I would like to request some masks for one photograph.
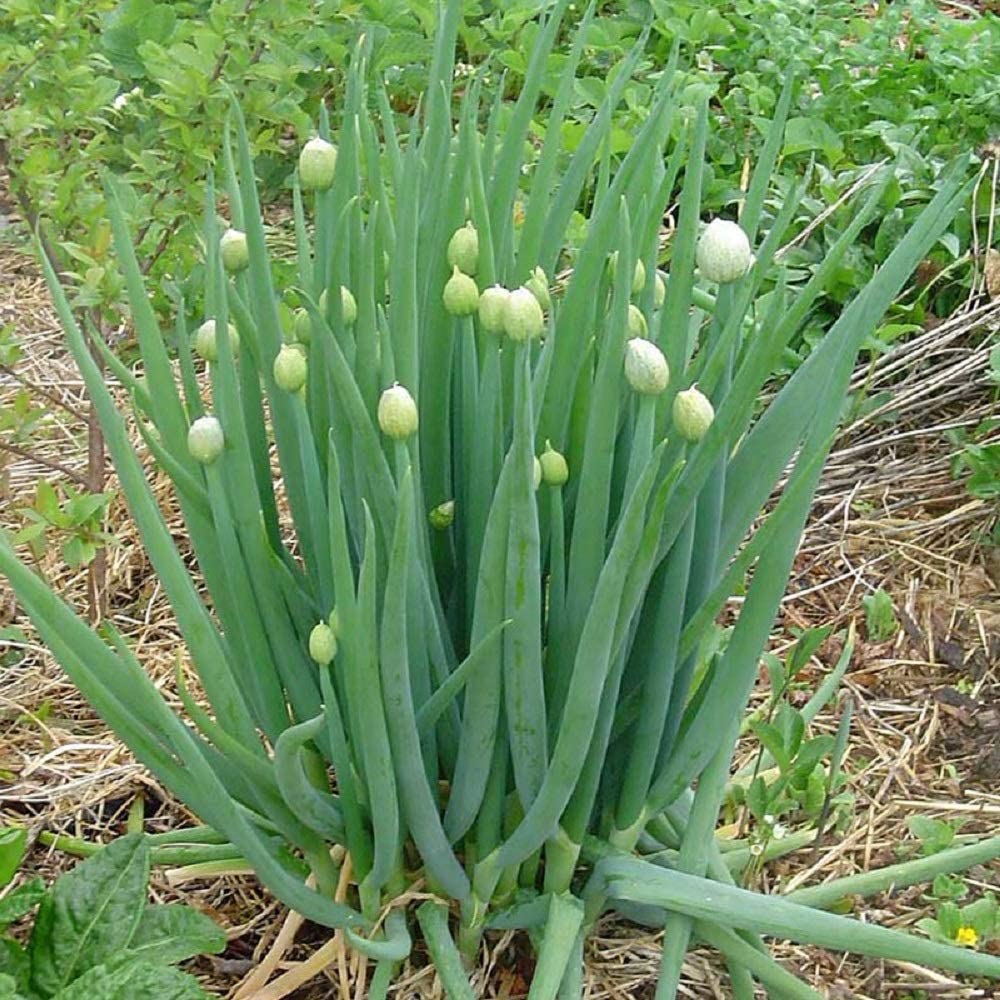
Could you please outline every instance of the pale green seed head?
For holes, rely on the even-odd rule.
[[[754,258],[747,235],[738,224],[727,220],[715,219],[704,230],[697,245],[696,258],[700,272],[707,280],[721,284],[735,281],[744,276],[753,264]]]
[[[208,415],[197,418],[190,426],[188,434],[188,447],[190,455],[198,462],[205,465],[213,463],[221,454],[224,448],[225,442],[223,431],[220,423],[216,417]]]
[[[550,441],[546,441],[546,447],[539,459],[542,472],[542,479],[548,485],[558,487],[564,485],[569,477],[568,465],[564,456],[553,448]]]
[[[635,263],[631,288],[631,293],[636,296],[645,287],[646,281],[646,271],[644,263],[641,259],[637,259]],[[611,255],[609,263],[612,277],[616,275],[619,256],[618,251],[614,251]]]
[[[544,314],[537,298],[525,285],[509,293],[504,314],[504,332],[514,341],[521,342],[541,337],[545,326]]]
[[[249,261],[249,254],[246,233],[235,229],[229,228],[220,239],[220,253],[224,268],[227,272],[236,273],[248,267]]]
[[[308,375],[308,365],[304,352],[296,345],[283,345],[276,356],[273,367],[274,380],[278,387],[284,391],[291,393],[296,393],[305,386]]]
[[[310,657],[320,666],[326,666],[332,662],[337,653],[338,645],[336,636],[330,626],[325,622],[319,622],[311,631],[308,644]]]
[[[693,385],[689,389],[679,392],[674,399],[672,414],[674,424],[681,437],[688,442],[695,443],[702,439],[714,420],[714,409],[709,399]]]
[[[326,190],[332,185],[336,167],[338,154],[335,146],[319,137],[314,137],[305,144],[300,153],[298,166],[300,184],[303,190]]]
[[[663,354],[655,344],[639,336],[629,340],[626,346],[624,367],[626,378],[633,390],[643,395],[657,395],[665,390],[669,382],[669,370],[667,362]]]
[[[408,389],[397,383],[383,392],[379,400],[377,415],[380,428],[387,436],[396,440],[405,440],[417,431],[419,420],[416,404]]]
[[[478,315],[480,324],[485,331],[492,333],[501,333],[504,329],[504,319],[508,301],[511,293],[501,285],[495,285],[484,290],[479,297]]]
[[[470,316],[477,312],[479,304],[479,291],[474,279],[460,270],[457,266],[453,266],[452,276],[447,280],[443,293],[443,300],[445,308],[449,314],[458,317]]]
[[[194,343],[195,353],[204,360],[214,363],[218,361],[219,353],[215,320],[209,319],[201,324],[195,334]],[[240,345],[238,333],[234,325],[229,322],[227,329],[231,350],[234,357],[238,357]]]
[[[468,275],[475,275],[478,266],[479,246],[478,233],[470,220],[462,227],[456,230],[449,242],[447,250],[447,258],[449,266],[456,268]]]

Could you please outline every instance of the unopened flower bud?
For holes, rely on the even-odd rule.
[[[654,293],[653,300],[655,309],[661,309],[664,303],[666,295],[666,283],[661,272],[657,270],[654,277]]]
[[[647,322],[643,313],[636,305],[630,303],[628,307],[628,329],[631,337],[646,337],[648,330]]]
[[[631,288],[631,294],[636,295],[645,287],[646,281],[646,273],[644,264],[641,259],[637,259],[635,263]],[[619,257],[618,250],[612,253],[610,260],[611,273],[613,277],[617,272],[617,265]]]
[[[386,435],[396,440],[404,440],[417,431],[419,419],[415,401],[407,389],[397,383],[383,392],[379,400],[377,415],[380,428]]]
[[[249,256],[246,233],[235,229],[229,228],[220,239],[220,252],[224,268],[228,272],[235,273],[241,271],[249,265]]]
[[[542,310],[546,312],[550,310],[551,304],[548,279],[544,271],[540,266],[536,266],[528,280],[525,282],[525,286],[537,300]]]
[[[196,332],[194,342],[194,348],[199,357],[210,362],[217,362],[219,354],[215,319],[209,319],[202,323]],[[227,333],[233,357],[238,357],[240,347],[238,334],[233,324],[227,324]]]
[[[543,468],[539,458],[536,456],[533,457],[533,488],[537,491],[543,480]]]
[[[190,426],[188,434],[188,449],[192,457],[201,464],[210,464],[216,460],[222,452],[225,444],[223,431],[220,423],[216,417],[209,415],[197,418]]]
[[[629,340],[626,346],[624,367],[626,378],[633,390],[643,395],[657,395],[665,390],[669,381],[669,369],[666,359],[658,347],[650,341],[636,337]]]
[[[319,666],[327,666],[334,658],[337,652],[338,644],[334,632],[326,622],[320,622],[312,630],[309,637],[309,655]]]
[[[747,235],[738,224],[727,220],[715,219],[706,228],[702,234],[697,246],[696,253],[697,264],[703,276],[710,281],[721,283],[733,282],[744,276],[753,264],[754,258]]]
[[[542,307],[534,294],[526,286],[522,287],[510,292],[504,313],[504,329],[508,337],[519,342],[538,338],[543,334],[545,322]]]
[[[457,268],[467,275],[475,275],[478,266],[479,244],[478,233],[470,220],[466,225],[456,230],[450,239],[447,250],[447,258],[449,266]]]
[[[356,300],[352,292],[347,287],[342,285],[341,288],[341,312],[342,320],[345,326],[351,326],[356,322],[358,311]]]
[[[462,317],[472,315],[478,310],[479,302],[479,291],[473,278],[461,271],[458,266],[453,266],[453,271],[444,288],[443,295],[443,302],[448,313],[457,317]]]
[[[714,420],[714,409],[708,398],[694,386],[678,393],[674,400],[672,416],[674,425],[682,438],[689,442],[695,443],[701,440]]]
[[[311,139],[305,144],[300,153],[298,166],[300,183],[303,190],[326,190],[332,185],[338,156],[336,147],[322,138],[316,137]]]
[[[454,522],[455,516],[455,500],[448,500],[436,506],[430,511],[428,516],[431,526],[437,530],[446,530]]]
[[[481,292],[479,300],[478,313],[480,323],[484,330],[491,333],[501,333],[504,329],[504,319],[508,301],[511,293],[501,285],[495,285]]]
[[[275,382],[281,390],[291,393],[296,393],[305,385],[308,373],[308,366],[304,353],[295,346],[283,345],[276,356],[273,367],[273,374]]]
[[[294,320],[294,333],[295,339],[299,344],[307,345],[311,343],[312,335],[312,325],[311,318],[308,312],[305,308],[300,308],[295,311]]]
[[[542,479],[548,486],[561,486],[565,484],[569,477],[568,465],[564,456],[553,448],[550,441],[546,441],[546,447],[539,459],[542,472]]]

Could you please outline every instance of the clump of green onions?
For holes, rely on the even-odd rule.
[[[889,175],[867,196],[810,280],[791,292],[775,255],[798,212],[805,181],[775,207],[766,198],[794,88],[786,86],[733,227],[711,231],[727,257],[714,263],[712,242],[699,249],[708,109],[681,105],[672,61],[656,79],[646,120],[621,158],[610,155],[611,120],[644,48],[640,38],[573,151],[560,147],[590,13],[571,44],[521,203],[522,156],[567,0],[559,0],[539,28],[519,97],[484,108],[476,78],[458,95],[452,85],[461,2],[443,7],[425,98],[402,128],[359,40],[335,140],[324,113],[294,187],[298,279],[278,288],[268,256],[251,155],[238,107],[222,163],[230,227],[246,237],[247,267],[228,267],[213,184],[206,193],[204,300],[192,324],[235,331],[195,358],[183,301],[175,322],[179,377],[146,294],[117,183],[107,181],[107,205],[142,357],[143,384],[107,350],[106,362],[132,393],[145,444],[171,478],[211,607],[204,602],[165,524],[119,413],[53,272],[48,282],[156,574],[170,599],[209,708],[180,687],[188,718],[175,714],[114,628],[92,631],[0,542],[0,569],[64,669],[137,757],[215,833],[282,901],[318,924],[346,930],[350,943],[379,963],[371,997],[383,995],[412,941],[401,909],[374,934],[376,919],[419,878],[434,896],[415,916],[450,997],[472,996],[458,957],[473,963],[486,930],[516,927],[538,931],[532,999],[581,996],[582,942],[608,908],[667,928],[659,997],[673,997],[688,943],[703,940],[724,956],[735,997],[752,997],[754,979],[778,995],[817,996],[768,956],[762,934],[998,977],[1000,960],[826,913],[832,895],[783,899],[738,889],[713,837],[740,724],[843,403],[857,352],[919,261],[949,224],[968,193],[959,163],[875,276],[761,411],[757,399],[845,253],[875,212]],[[728,597],[743,587],[744,597],[725,651],[705,664],[698,653]],[[344,903],[335,898],[337,844],[349,853],[358,888]],[[665,284],[657,244],[662,217],[680,192]],[[280,490],[271,467],[272,442],[280,462]],[[976,859],[1000,852],[986,841]]]

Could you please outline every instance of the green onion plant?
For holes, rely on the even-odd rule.
[[[574,151],[559,146],[590,13],[576,29],[532,169],[522,169],[546,67],[569,0],[558,0],[539,28],[522,90],[513,103],[484,99],[477,76],[453,88],[461,2],[443,5],[425,98],[407,122],[398,122],[359,37],[335,131],[324,115],[293,182],[298,283],[276,288],[243,120],[235,106],[219,172],[230,218],[221,221],[212,179],[206,187],[204,303],[177,303],[175,360],[148,301],[118,183],[106,179],[108,212],[142,358],[142,382],[104,347],[105,362],[128,390],[144,446],[170,477],[206,593],[197,586],[154,498],[128,429],[53,272],[46,273],[65,332],[100,419],[128,503],[187,645],[176,678],[187,717],[176,715],[112,625],[92,631],[0,540],[0,570],[66,672],[138,758],[206,824],[184,841],[191,852],[251,865],[267,889],[313,922],[343,931],[378,967],[370,996],[383,995],[410,948],[414,917],[449,996],[471,997],[468,970],[490,928],[529,928],[539,956],[530,998],[581,997],[583,941],[607,909],[666,929],[659,997],[674,997],[687,947],[704,941],[724,956],[735,997],[818,995],[769,957],[762,934],[1000,978],[1000,959],[823,912],[837,891],[785,899],[740,889],[713,836],[741,722],[842,408],[858,349],[968,196],[966,163],[955,164],[933,201],[808,357],[762,407],[760,397],[824,286],[877,208],[890,172],[870,192],[809,282],[791,295],[777,256],[805,184],[780,205],[767,198],[794,89],[789,81],[734,219],[704,228],[700,207],[710,110],[682,105],[674,60],[659,73],[646,120],[623,157],[610,154],[611,117],[642,54],[644,37],[609,81],[606,96]],[[743,593],[727,644],[705,662],[699,653],[730,596]],[[665,275],[658,270],[662,219],[676,197],[680,206]],[[412,914],[395,904],[418,879],[433,897]],[[334,898],[345,851],[355,876],[346,902]],[[997,857],[996,841],[964,856]],[[943,852],[933,871],[962,863]],[[193,668],[204,698],[186,687]],[[285,324],[279,302],[298,310]]]

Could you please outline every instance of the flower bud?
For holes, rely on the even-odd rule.
[[[536,266],[528,280],[525,282],[525,286],[537,300],[542,310],[547,312],[551,307],[551,302],[548,284],[548,279],[544,271],[540,266]]]
[[[646,276],[645,265],[641,259],[637,259],[635,263],[631,288],[631,293],[636,296],[645,287],[646,281]],[[612,276],[616,275],[619,253],[616,251],[612,253],[610,260],[610,267]]]
[[[295,339],[299,344],[307,345],[311,343],[312,335],[312,325],[310,316],[308,312],[305,308],[299,308],[295,311],[294,318],[294,333]]]
[[[520,342],[540,337],[544,330],[545,323],[542,307],[534,294],[525,285],[509,293],[504,314],[504,331],[512,340]]]
[[[223,431],[220,423],[216,417],[207,414],[195,420],[190,426],[188,434],[188,447],[190,455],[199,463],[207,465],[212,463],[218,458],[222,451],[225,443]]]
[[[646,338],[648,331],[648,326],[644,315],[637,305],[630,303],[628,307],[628,329],[631,337],[639,337]]]
[[[663,275],[661,271],[657,270],[654,276],[654,294],[653,298],[654,304],[654,308],[658,310],[663,306],[666,295],[666,283]]]
[[[403,440],[415,433],[418,427],[418,413],[415,401],[409,391],[397,383],[382,393],[378,404],[377,415],[380,428],[386,435],[396,440]]]
[[[504,319],[508,301],[511,293],[501,285],[495,285],[481,292],[479,300],[478,313],[480,323],[484,330],[491,333],[501,333],[504,329]]]
[[[229,228],[220,239],[220,252],[224,268],[228,272],[235,273],[241,271],[249,265],[249,256],[246,233],[235,229]]]
[[[672,416],[675,427],[684,440],[694,443],[700,441],[714,421],[714,410],[710,400],[693,384],[689,389],[678,393],[674,399]]]
[[[314,137],[305,144],[300,153],[298,166],[300,183],[303,190],[326,190],[332,185],[338,156],[336,147],[322,138]]]
[[[305,385],[308,373],[308,366],[304,353],[295,346],[283,345],[276,356],[273,367],[273,374],[275,382],[281,390],[291,393],[296,393]]]
[[[475,275],[478,264],[479,244],[478,233],[470,220],[466,225],[456,230],[450,239],[447,250],[447,258],[449,266],[457,268],[467,275]]]
[[[448,313],[457,317],[472,316],[477,311],[479,304],[479,292],[474,279],[461,271],[458,266],[453,266],[453,271],[444,288],[443,295],[443,302]]]
[[[436,506],[430,511],[428,516],[431,526],[437,530],[446,530],[454,522],[455,514],[455,500],[448,500]]]
[[[310,657],[320,666],[327,666],[334,658],[337,652],[338,644],[334,632],[326,622],[319,622],[311,631],[308,644]]]
[[[550,441],[546,441],[546,447],[539,459],[543,481],[549,486],[562,486],[569,479],[569,470],[565,457],[559,452],[553,449]]]
[[[215,363],[218,359],[218,346],[215,320],[209,319],[202,323],[196,332],[194,340],[194,347],[195,353],[204,360]],[[227,326],[227,332],[232,353],[235,359],[239,354],[239,337],[235,326],[229,322]]]
[[[650,341],[637,337],[629,340],[626,346],[624,367],[626,378],[633,390],[643,395],[657,395],[665,390],[669,381],[669,369],[666,359],[658,347]]]
[[[342,320],[345,326],[351,326],[356,322],[358,310],[356,300],[352,292],[345,286],[341,286],[341,308]]]
[[[708,225],[702,234],[697,246],[696,253],[697,264],[703,276],[710,281],[724,283],[735,281],[744,276],[750,268],[754,260],[748,237],[739,225],[733,222],[717,218]]]
[[[543,468],[539,458],[537,456],[533,456],[533,487],[536,492],[539,488],[543,479]]]

